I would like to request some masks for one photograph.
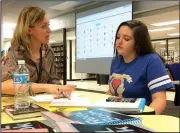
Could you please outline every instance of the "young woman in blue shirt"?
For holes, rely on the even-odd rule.
[[[118,28],[116,33],[115,46],[115,56],[112,61],[110,73],[111,73],[110,84],[110,88],[108,92],[109,94],[118,96],[134,98],[146,98],[146,105],[147,105],[154,109],[156,114],[161,114],[165,108],[166,104],[166,89],[172,88],[173,86],[162,61],[158,55],[157,55],[152,46],[150,36],[148,32],[147,26],[143,23],[139,21],[135,20],[125,22],[121,23]],[[122,83],[116,84],[115,80],[118,76],[122,78],[123,77]],[[111,84],[115,83],[115,85]]]

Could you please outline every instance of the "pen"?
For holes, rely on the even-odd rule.
[[[66,97],[64,92],[62,91],[60,94],[61,99],[62,98],[65,98]]]

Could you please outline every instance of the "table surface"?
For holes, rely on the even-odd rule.
[[[141,117],[142,119],[142,124],[147,127],[150,128],[154,129],[155,131],[166,132],[179,132],[179,118],[171,116],[163,115],[133,115],[131,116],[137,117]],[[1,124],[9,123],[30,121],[39,120],[46,120],[42,117],[39,117],[27,119],[19,120],[12,120],[6,113],[2,111],[1,116]],[[107,98],[109,95],[102,94],[98,93],[81,91],[76,91],[72,93],[82,94],[81,97],[87,97],[93,100],[93,101],[97,101],[97,99],[103,98]],[[1,106],[2,110],[4,105],[12,104],[14,99],[13,97],[2,97],[2,102]],[[58,109],[54,107],[49,108],[49,104],[51,103],[47,102],[40,103],[34,102],[37,104],[51,111]],[[61,111],[66,112],[82,110],[86,110],[86,108],[67,108],[63,107],[65,108],[61,108]],[[144,112],[152,112],[155,111],[151,108],[147,106],[145,106]]]

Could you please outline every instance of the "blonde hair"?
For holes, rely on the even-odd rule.
[[[15,46],[22,45],[25,50],[29,54],[31,53],[30,48],[30,35],[28,33],[28,29],[33,27],[38,23],[42,21],[43,21],[45,14],[46,14],[45,11],[38,7],[25,7],[20,13],[17,21],[17,25],[15,29],[13,34],[13,38],[11,42],[12,46]]]

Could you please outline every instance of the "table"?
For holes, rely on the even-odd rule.
[[[142,119],[142,124],[147,127],[153,129],[158,132],[180,132],[179,123],[180,125],[179,120],[179,118],[173,116],[163,115],[136,115],[136,117],[141,117]]]
[[[143,119],[142,122],[144,126],[151,128],[157,131],[160,131],[165,132],[163,131],[170,132],[178,132],[179,130],[179,118],[174,117],[170,116],[162,115],[131,115],[135,117],[140,117]],[[29,119],[19,120],[13,121],[6,113],[2,112],[1,115],[1,123],[3,124],[7,123],[22,122],[28,121],[41,120],[46,120],[42,117],[31,118]],[[82,97],[85,97],[92,98],[93,101],[95,101],[100,98],[105,98],[109,96],[110,95],[96,93],[81,91],[76,91],[73,93],[83,94]],[[14,103],[13,102],[13,97],[2,97],[2,106],[10,104]],[[81,110],[86,110],[86,108],[64,108],[60,110],[65,112]],[[47,109],[51,110],[51,111],[55,109],[56,108],[49,108],[49,104],[48,102],[44,103],[38,103],[34,102],[37,104]],[[149,112],[154,111],[153,109],[147,106],[145,106],[144,112]]]

